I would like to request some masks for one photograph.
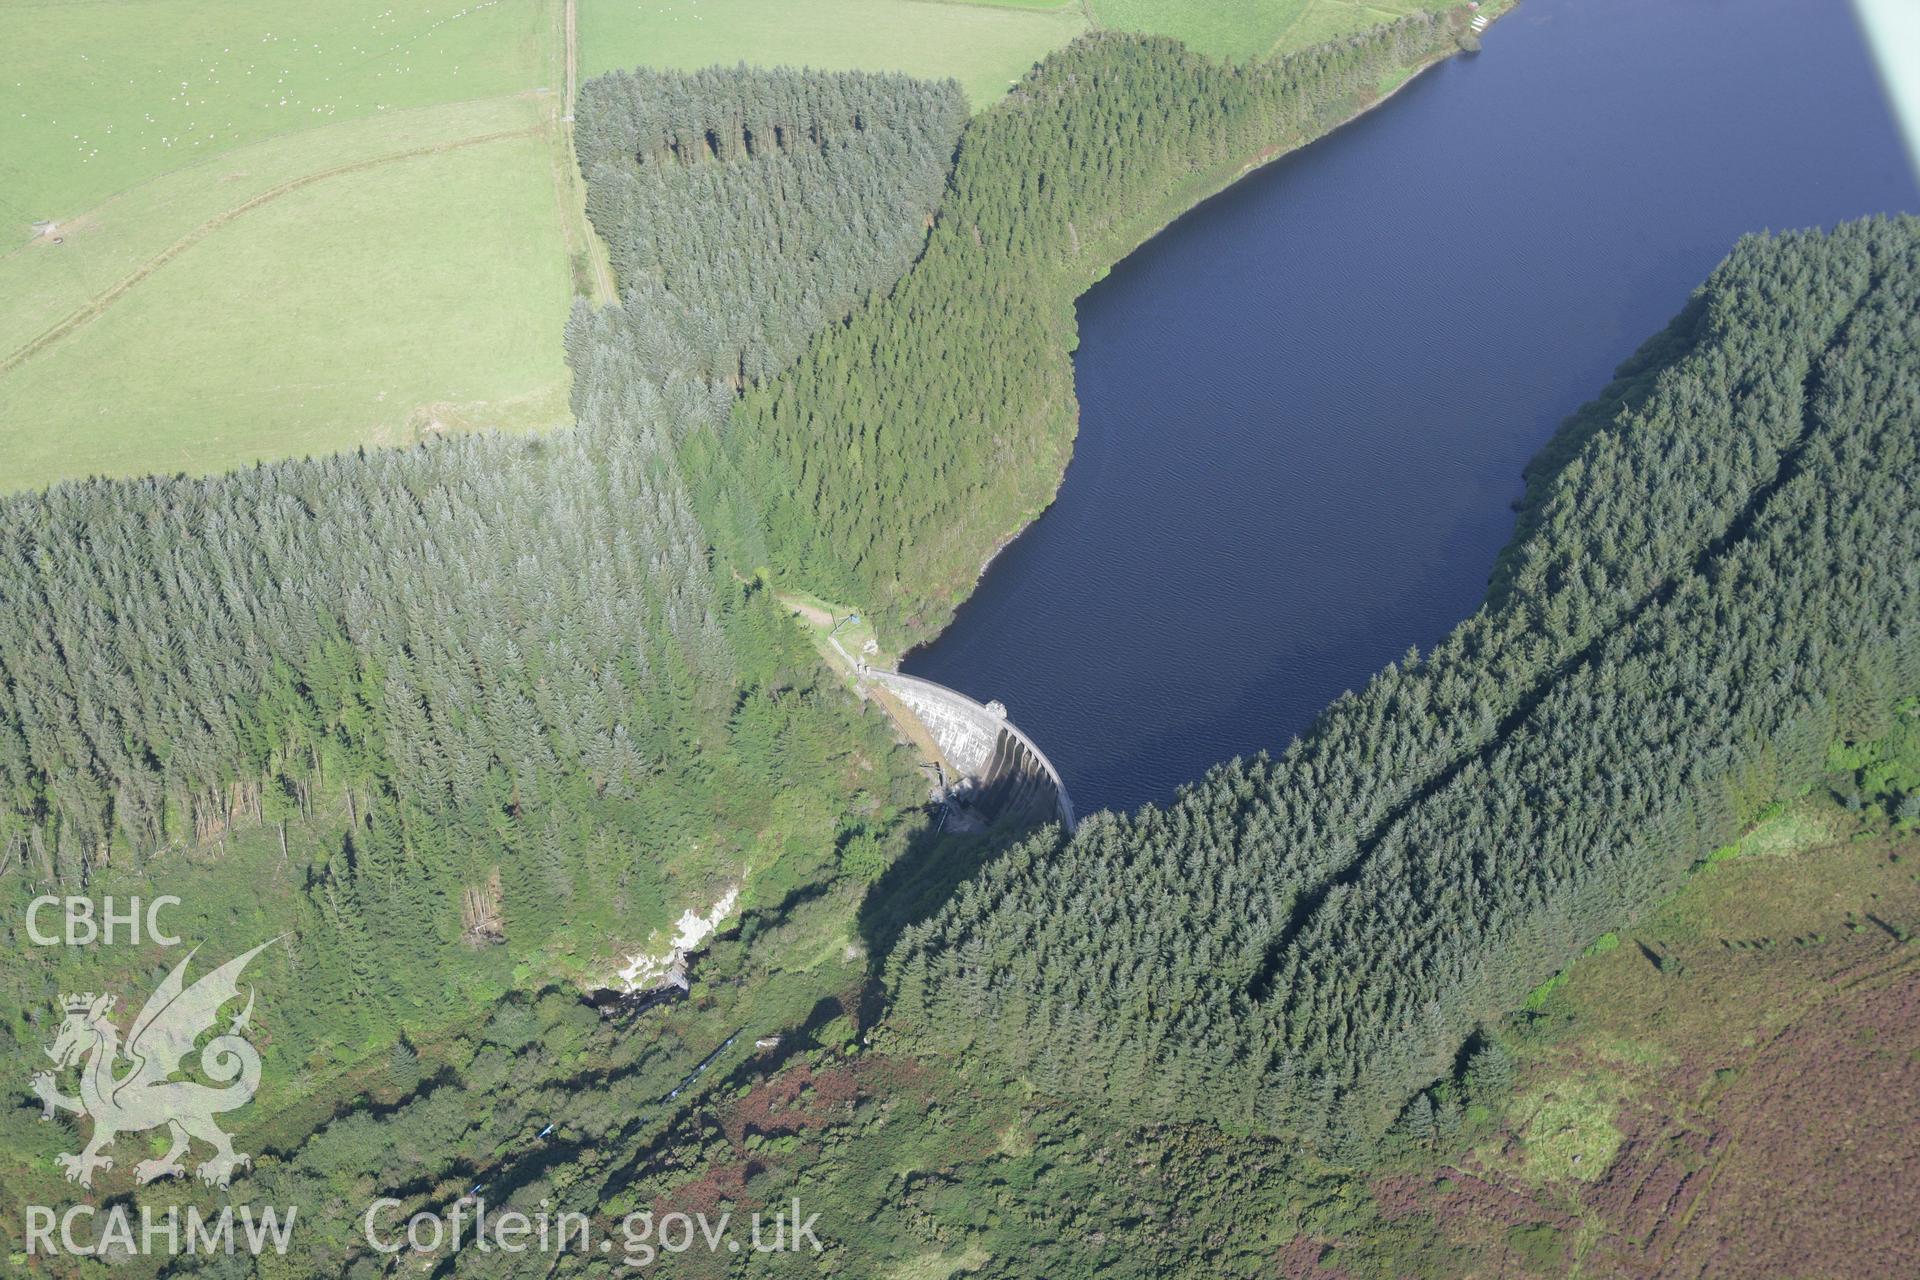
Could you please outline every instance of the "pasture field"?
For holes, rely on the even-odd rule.
[[[1422,9],[1444,10],[1453,0],[1220,0],[1201,5],[1184,0],[820,0],[598,0],[580,8],[582,76],[641,65],[687,69],[737,63],[901,71],[928,78],[954,77],[963,84],[976,111],[990,105],[1032,64],[1093,26],[1170,35],[1213,57],[1247,59],[1298,49]]]
[[[579,9],[582,76],[643,65],[690,69],[719,64],[796,65],[833,70],[895,70],[933,79],[952,77],[961,82],[976,110],[991,104],[1034,63],[1083,32],[1087,24],[1080,7],[944,3],[937,0],[595,0]]]
[[[1095,20],[1101,27],[1165,34],[1178,38],[1196,50],[1215,57],[1242,60],[1292,51],[1392,20],[1419,9],[1438,10],[1452,6],[1450,0],[1288,0],[1213,0],[1206,4],[1193,4],[1183,0],[1088,0]]]
[[[207,4],[200,0],[108,0],[87,4],[0,0],[8,39],[0,43],[0,122],[9,143],[0,156],[0,188],[9,220],[68,219],[138,182],[249,143],[343,120],[419,106],[500,95],[546,83],[550,14],[540,0],[446,0],[416,8],[366,0],[314,0],[290,7],[261,2]]]
[[[266,458],[408,442],[427,431],[474,426],[537,427],[567,421],[566,380],[559,339],[571,293],[544,137],[538,120],[524,119],[521,128],[357,167],[267,200],[188,246],[81,324],[0,377],[0,472],[11,489],[73,475],[218,470]],[[42,262],[61,250],[36,248]]]
[[[593,262],[564,122],[564,0],[465,0],[407,9],[367,0],[323,0],[289,9],[256,0],[210,7],[185,0],[106,0],[88,5],[0,2],[9,37],[0,47],[0,491],[82,475],[215,470],[256,460],[410,439],[435,428],[551,426],[568,420],[560,331],[574,287],[589,289]]]

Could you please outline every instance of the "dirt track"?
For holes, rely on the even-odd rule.
[[[296,191],[328,179],[392,163],[535,134],[539,127],[491,133],[372,157],[303,175],[277,185],[203,222],[85,304],[0,361],[0,375],[4,375],[99,316],[119,298],[190,247],[246,213]]]

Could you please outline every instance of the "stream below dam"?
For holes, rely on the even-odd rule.
[[[1450,59],[1338,132],[1251,175],[1142,246],[1080,300],[1076,377],[1082,417],[1074,456],[1055,505],[998,556],[947,632],[906,659],[903,670],[1005,706],[1058,767],[1081,813],[1169,800],[1179,785],[1232,756],[1283,748],[1328,702],[1416,644],[1424,651],[1478,606],[1497,553],[1511,535],[1522,468],[1568,413],[1602,389],[1615,366],[1668,321],[1743,232],[1818,226],[1877,212],[1920,211],[1920,192],[1851,9],[1839,0],[1525,0],[1486,34],[1483,52]]]

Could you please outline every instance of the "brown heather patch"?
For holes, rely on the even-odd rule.
[[[677,1188],[656,1200],[653,1207],[656,1215],[678,1212],[689,1214],[703,1213],[712,1218],[728,1207],[749,1210],[759,1207],[759,1202],[746,1194],[746,1182],[764,1166],[752,1159],[738,1162],[714,1164],[699,1178]]]
[[[1879,835],[1857,842],[1843,826],[1795,856],[1745,858],[1712,866],[1608,953],[1583,959],[1531,1026],[1515,1023],[1525,1048],[1515,1098],[1499,1128],[1447,1168],[1384,1176],[1371,1187],[1387,1221],[1428,1214],[1443,1238],[1473,1255],[1475,1276],[1560,1275],[1570,1265],[1593,1280],[1858,1280],[1920,1276],[1920,1043],[1920,942],[1901,944],[1901,929],[1920,936],[1920,843]],[[1540,1099],[1574,1099],[1581,1080],[1604,1082],[1587,1100],[1606,1104],[1620,1140],[1600,1170],[1541,1149],[1568,1128],[1538,1125]],[[1516,1247],[1545,1240],[1546,1227],[1561,1232],[1569,1253],[1559,1264]],[[1670,962],[1664,973],[1639,949],[1641,944]]]
[[[742,1148],[749,1133],[772,1135],[821,1129],[850,1120],[859,1090],[851,1069],[838,1066],[816,1074],[810,1065],[801,1063],[754,1087],[752,1091],[727,1108],[720,1125],[735,1148]]]
[[[1349,1272],[1330,1265],[1333,1242],[1319,1237],[1301,1235],[1295,1237],[1280,1249],[1277,1259],[1278,1275],[1284,1280],[1347,1280]]]
[[[884,1094],[930,1100],[941,1082],[933,1069],[917,1058],[870,1054],[859,1059],[858,1070],[864,1093],[876,1095]]]
[[[1713,1164],[1727,1143],[1723,1134],[1688,1127],[1683,1122],[1648,1111],[1638,1116],[1622,1116],[1626,1137],[1620,1152],[1606,1174],[1583,1199],[1585,1209],[1603,1225],[1604,1235],[1584,1261],[1595,1274],[1628,1277],[1660,1276],[1663,1261],[1690,1217],[1696,1199],[1711,1180]]]
[[[1472,1227],[1474,1234],[1490,1226],[1505,1229],[1543,1224],[1567,1231],[1576,1228],[1579,1221],[1567,1211],[1554,1209],[1543,1197],[1524,1185],[1510,1183],[1496,1174],[1453,1170],[1447,1179],[1448,1185],[1434,1192],[1430,1200],[1430,1208],[1437,1221],[1444,1225]]]
[[[1703,1277],[1818,1276],[1841,1280],[1920,1275],[1920,1073],[1920,973],[1908,966],[1884,984],[1850,993],[1796,1024],[1765,1047],[1718,1106],[1726,1145],[1692,1220],[1675,1244],[1666,1274]]]
[[[1382,1218],[1389,1222],[1418,1213],[1427,1212],[1426,1198],[1435,1192],[1437,1179],[1429,1174],[1423,1173],[1391,1174],[1374,1179],[1370,1185],[1370,1191]]]

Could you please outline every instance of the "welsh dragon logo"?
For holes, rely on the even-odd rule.
[[[252,1017],[253,993],[225,1031],[207,1042],[197,1056],[203,1072],[221,1088],[173,1078],[201,1035],[214,1026],[223,1005],[239,996],[238,979],[243,969],[273,938],[185,986],[184,976],[192,952],[172,970],[135,1018],[124,1045],[109,1015],[116,997],[89,993],[63,997],[65,1018],[48,1054],[60,1072],[80,1063],[79,1097],[59,1093],[53,1070],[35,1074],[31,1087],[43,1104],[43,1120],[62,1110],[93,1119],[93,1136],[81,1152],[56,1156],[68,1180],[91,1188],[94,1170],[114,1166],[105,1153],[119,1135],[167,1126],[172,1143],[165,1154],[135,1166],[137,1184],[186,1172],[181,1162],[195,1139],[214,1147],[214,1154],[196,1167],[200,1180],[213,1186],[228,1187],[234,1169],[251,1164],[249,1156],[238,1153],[213,1117],[246,1105],[259,1086],[259,1052],[241,1035]],[[123,1059],[131,1065],[118,1075],[115,1068]]]

